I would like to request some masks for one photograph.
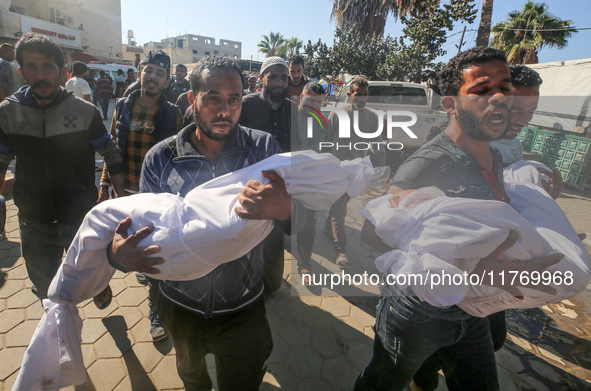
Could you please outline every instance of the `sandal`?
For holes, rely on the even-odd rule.
[[[103,290],[103,291],[93,298],[93,301],[97,308],[100,310],[106,309],[111,303],[113,298],[112,291],[109,285]]]
[[[338,256],[335,262],[340,268],[341,270],[350,269],[351,267],[348,261],[348,259],[346,255],[342,254]]]
[[[305,268],[300,268],[299,267],[298,272],[301,278],[303,287],[304,286],[308,286],[312,285],[312,273],[309,269]]]

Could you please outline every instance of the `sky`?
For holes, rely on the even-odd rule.
[[[242,0],[176,0],[170,3],[154,0],[121,0],[123,43],[127,43],[128,30],[133,30],[136,42],[141,45],[149,41],[159,41],[164,38],[188,33],[215,37],[217,43],[217,39],[228,39],[242,42],[242,58],[264,61],[265,55],[258,52],[257,44],[270,32],[278,32],[287,38],[296,37],[304,42],[304,46],[310,39],[314,44],[319,39],[332,46],[335,28],[335,23],[329,19],[333,2],[329,0],[303,0],[297,1],[263,0],[246,1]],[[563,50],[544,48],[539,53],[539,62],[572,60],[586,58],[591,58],[591,29],[581,31],[571,37],[567,47]],[[591,0],[545,0],[549,12],[564,20],[572,20],[575,27],[591,27]],[[522,8],[526,0],[495,0],[493,10],[492,25],[505,20],[509,12]],[[463,25],[457,23],[449,34],[450,38],[443,48],[449,53],[438,61],[446,61],[457,53]],[[473,48],[479,21],[480,10],[483,0],[475,0],[479,15],[474,23],[467,26],[463,49]],[[385,34],[394,37],[401,36],[402,25],[390,16],[386,25]]]

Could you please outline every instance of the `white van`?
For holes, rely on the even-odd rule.
[[[133,69],[137,78],[138,70],[134,66],[130,65],[123,64],[103,63],[93,62],[89,62],[87,65],[89,69],[97,71],[95,77],[98,77],[98,71],[103,70],[109,73],[113,80],[117,76],[117,72],[120,68],[124,73],[124,77],[127,78],[128,69]]]

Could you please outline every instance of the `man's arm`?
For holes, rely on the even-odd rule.
[[[122,158],[118,148],[112,137],[105,128],[99,111],[95,107],[94,112],[94,116],[89,128],[89,133],[93,149],[103,157],[110,176],[112,180],[112,184],[117,195],[123,195],[123,176],[124,168]]]
[[[551,172],[543,168],[538,168],[538,171],[543,174],[547,175],[549,179],[546,181],[542,179],[542,184],[544,188],[547,192],[553,199],[557,199],[560,195],[564,185],[563,179],[560,172],[557,168],[553,168]]]
[[[235,212],[241,218],[257,220],[275,219],[281,222],[289,220],[292,212],[293,202],[286,190],[284,180],[274,170],[262,171],[263,176],[269,179],[271,183],[266,185],[254,180],[249,181],[238,196],[241,207],[236,207]]]

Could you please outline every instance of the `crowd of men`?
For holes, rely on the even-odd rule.
[[[140,64],[138,81],[132,71],[118,73],[115,108],[109,133],[104,125],[113,84],[102,71],[93,88],[102,107],[102,115],[92,101],[85,63],[73,63],[73,77],[62,87],[65,73],[64,58],[59,46],[45,36],[28,33],[14,47],[2,45],[0,51],[3,61],[17,60],[26,84],[17,91],[1,78],[6,73],[4,62],[0,62],[0,92],[4,101],[0,106],[0,189],[9,163],[17,156],[13,198],[18,209],[23,255],[35,295],[42,300],[83,217],[97,202],[141,192],[184,194],[215,177],[246,167],[277,153],[307,149],[317,150],[318,143],[337,138],[340,118],[332,112],[325,130],[308,121],[308,108],[320,110],[324,96],[322,85],[306,77],[303,58],[296,56],[287,61],[278,57],[266,58],[258,75],[247,78],[233,60],[218,55],[200,60],[187,79],[187,67],[180,63],[175,70],[176,80],[171,84],[171,60],[163,51],[150,51]],[[156,281],[142,273],[159,274],[156,266],[167,261],[158,257],[159,246],[137,247],[141,240],[154,230],[149,226],[129,235],[130,218],[121,221],[105,254],[112,266],[125,272],[135,271],[138,280],[149,285],[151,333],[154,342],[170,335],[176,351],[177,368],[186,390],[212,390],[204,355],[214,353],[219,390],[257,390],[262,381],[273,345],[263,297],[281,286],[283,273],[284,235],[295,235],[293,250],[301,275],[313,274],[311,259],[317,215],[289,196],[283,179],[272,171],[264,174],[271,184],[249,181],[238,197],[242,208],[235,212],[244,219],[273,219],[276,227],[268,237],[239,259],[223,264],[205,276],[192,281]],[[502,178],[503,163],[509,163],[496,148],[489,147],[494,139],[512,140],[529,121],[537,105],[541,78],[527,67],[509,68],[504,53],[491,48],[475,48],[455,56],[441,72],[442,107],[448,114],[448,123],[439,126],[441,132],[398,168],[388,193],[434,185],[450,196],[508,201]],[[438,371],[442,367],[450,390],[495,390],[499,389],[494,353],[503,344],[506,333],[503,312],[487,318],[472,317],[458,307],[436,308],[386,283],[383,287],[377,310],[373,358],[357,380],[354,390],[402,390],[413,380],[417,389],[434,390]],[[354,123],[368,132],[378,128],[378,116],[366,107],[370,87],[364,76],[352,80],[346,111],[350,118],[352,136]],[[349,197],[344,195],[330,209],[324,232],[334,244],[335,262],[342,269],[350,268],[344,226]],[[333,151],[338,158],[348,160],[369,155],[375,166],[385,164],[384,150]],[[481,267],[493,271],[504,250],[517,239],[513,235],[492,254],[482,254]],[[546,189],[555,198],[563,187],[559,173],[550,171]],[[95,183],[94,152],[101,154],[105,162],[98,192]],[[378,249],[387,248],[366,223],[363,239]],[[527,266],[541,270],[559,261],[557,255],[531,261]],[[113,295],[109,287],[94,299],[99,309],[108,306]],[[315,127],[311,138],[306,130],[309,122]],[[521,158],[519,151],[510,150],[509,156]],[[514,95],[528,98],[512,104]]]

